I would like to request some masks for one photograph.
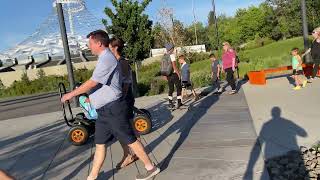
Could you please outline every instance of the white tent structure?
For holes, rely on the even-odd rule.
[[[51,56],[63,56],[63,47],[60,32],[58,18],[55,5],[57,4],[55,0],[53,3],[53,9],[51,14],[47,18],[36,30],[36,31],[23,41],[14,47],[7,50],[1,53],[5,56],[12,58],[23,56],[28,56],[42,54],[48,54]],[[66,28],[67,28],[68,39],[71,53],[76,55],[81,50],[87,49],[87,40],[85,36],[90,32],[94,30],[101,29],[105,29],[103,24],[101,20],[95,17],[86,7],[85,1],[81,0],[56,0],[59,2],[63,4],[63,8],[64,12]]]

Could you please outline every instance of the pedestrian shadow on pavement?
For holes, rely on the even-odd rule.
[[[263,154],[265,161],[263,171],[261,175],[261,180],[267,179],[268,173],[271,179],[278,178],[283,179],[298,180],[305,179],[307,173],[302,156],[301,155],[297,141],[297,136],[303,137],[307,137],[307,132],[302,128],[293,122],[285,118],[281,117],[281,109],[278,107],[273,107],[271,111],[272,119],[264,123],[252,149],[246,171],[243,178],[245,180],[252,180],[255,172],[254,168],[257,161],[260,155]]]
[[[151,142],[146,146],[146,149],[150,152],[152,152],[161,142],[165,141],[167,137],[174,133],[179,134],[178,140],[176,142],[169,153],[159,164],[161,171],[165,170],[168,166],[172,158],[175,153],[187,138],[192,128],[207,112],[207,110],[219,100],[219,96],[211,95],[208,95],[210,91],[212,90],[212,86],[206,89],[201,93],[209,96],[203,97],[200,101],[190,105],[191,106],[193,106],[192,110],[188,111],[168,128],[163,133],[159,133],[160,135],[158,138]]]
[[[293,77],[289,76],[287,76],[287,79],[290,85],[292,85],[294,88],[296,84],[295,85],[295,81]]]
[[[152,116],[152,120],[151,118],[152,124],[152,131],[156,131],[157,130],[165,125],[173,119],[173,117],[171,113],[168,109],[168,105],[164,103],[166,103],[166,101],[163,101],[158,104],[151,107],[147,108],[151,114]]]

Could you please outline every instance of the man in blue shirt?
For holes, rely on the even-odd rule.
[[[118,140],[124,144],[127,144],[144,164],[147,171],[145,174],[139,174],[136,178],[136,180],[143,180],[151,178],[160,172],[160,169],[153,164],[146,153],[142,144],[137,140],[128,117],[128,108],[127,104],[123,98],[121,98],[122,94],[121,81],[121,68],[116,59],[108,47],[109,45],[109,38],[107,33],[101,29],[90,33],[87,37],[89,40],[89,47],[94,55],[98,55],[99,57],[96,67],[90,80],[87,81],[78,88],[67,94],[62,97],[61,101],[64,102],[71,99],[76,96],[91,91],[89,90],[96,89],[89,95],[92,105],[97,109],[98,117],[95,127],[95,136],[96,152],[95,152],[93,164],[91,172],[86,180],[93,180],[97,178],[105,158],[106,154],[105,144],[115,136]]]

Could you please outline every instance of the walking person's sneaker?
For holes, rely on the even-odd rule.
[[[169,108],[171,109],[175,108],[175,106],[172,100],[169,100]]]
[[[305,81],[303,81],[302,87],[305,88],[308,82],[306,79]]]
[[[180,99],[178,99],[177,108],[178,110],[182,105],[183,107],[183,105]]]
[[[235,90],[231,90],[229,93],[229,95],[232,95],[237,93],[237,91]]]
[[[160,171],[160,169],[156,166],[155,165],[153,169],[148,171],[144,174],[140,174],[136,176],[136,180],[146,180],[151,178],[158,174]]]
[[[300,90],[301,88],[301,86],[297,86],[292,89],[294,90]]]

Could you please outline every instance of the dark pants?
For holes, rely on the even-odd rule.
[[[216,72],[213,73],[212,81],[212,85],[213,87],[218,89],[219,91],[221,87],[220,85],[220,82],[219,77],[218,77]]]
[[[316,77],[319,70],[319,68],[320,62],[316,62],[314,63],[313,72],[312,78],[313,76],[313,78]]]
[[[234,76],[234,70],[233,72],[232,68],[227,68],[226,70],[225,68],[226,75],[226,79],[228,83],[228,85],[230,85],[232,89],[232,90],[236,90],[236,86]]]
[[[237,78],[240,79],[239,72],[239,67],[237,65],[236,69],[237,73]]]
[[[181,99],[181,96],[182,88],[180,80],[177,74],[175,73],[174,73],[170,76],[168,76],[168,80],[169,92],[168,94],[169,100],[172,100],[172,96],[174,91],[174,86],[176,87],[177,91],[177,99]]]

